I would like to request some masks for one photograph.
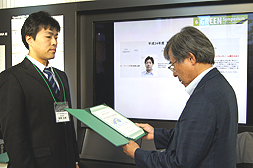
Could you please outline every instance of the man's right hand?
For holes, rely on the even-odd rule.
[[[143,137],[143,139],[152,140],[154,139],[154,128],[148,124],[142,124],[136,123],[136,125],[140,127],[147,132],[149,133]]]

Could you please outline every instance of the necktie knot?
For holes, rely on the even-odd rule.
[[[56,83],[56,82],[53,77],[53,74],[50,67],[46,68],[42,71],[48,75],[48,80],[55,92],[57,96],[58,98],[60,94],[60,93],[59,89]]]
[[[51,68],[47,67],[49,68],[45,68],[43,72],[44,72],[49,75],[53,75],[52,74]]]

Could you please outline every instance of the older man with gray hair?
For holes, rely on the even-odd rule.
[[[166,149],[162,152],[158,151],[149,151],[141,149],[135,142],[131,141],[123,147],[124,152],[135,159],[137,168],[236,168],[236,144],[238,124],[238,110],[236,96],[232,87],[220,72],[213,66],[215,54],[213,45],[205,35],[195,27],[185,27],[178,33],[169,40],[165,48],[164,53],[165,58],[171,62],[169,69],[173,71],[174,77],[178,77],[179,81],[186,87],[186,91],[190,96],[182,113],[173,129],[169,130],[158,128],[155,129],[151,126],[147,124],[137,124],[149,133],[143,139],[153,140],[157,149]]]

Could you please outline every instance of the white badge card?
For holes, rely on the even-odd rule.
[[[54,105],[55,109],[56,123],[69,122],[70,120],[69,113],[63,108],[69,108],[68,105],[68,103],[66,102],[57,102],[57,105],[55,102]]]

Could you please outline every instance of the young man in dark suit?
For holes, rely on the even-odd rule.
[[[62,109],[65,107],[71,107],[71,103],[68,80],[65,72],[59,70],[53,67],[49,64],[49,60],[54,58],[56,50],[58,33],[60,29],[59,23],[46,12],[41,11],[31,14],[25,21],[21,31],[23,43],[29,51],[25,58],[21,63],[6,70],[0,74],[0,120],[4,140],[7,153],[9,157],[9,168],[78,168],[79,157],[75,131],[72,117]],[[46,72],[45,68],[48,68]]]
[[[228,82],[218,70],[212,66],[214,63],[214,50],[213,46],[207,37],[197,29],[193,27],[185,27],[168,41],[164,51],[165,58],[171,62],[169,69],[173,71],[173,75],[178,78],[181,83],[186,87],[186,90],[190,96],[183,111],[176,124],[175,128],[170,130],[160,129],[155,129],[151,126],[147,124],[137,124],[149,133],[143,138],[155,141],[156,149],[166,149],[162,152],[156,151],[147,151],[139,148],[138,144],[132,141],[123,147],[124,152],[135,159],[137,168],[236,168],[236,146],[238,123],[238,110],[236,97],[233,89]]]

